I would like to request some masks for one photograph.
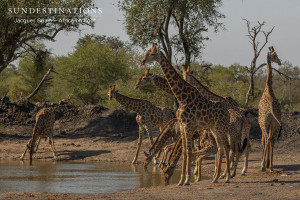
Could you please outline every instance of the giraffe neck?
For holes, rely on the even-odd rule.
[[[271,60],[269,55],[267,55],[267,76],[266,85],[266,89],[267,89],[271,92],[269,93],[273,93],[272,86],[272,71]]]
[[[149,102],[145,100],[131,98],[121,94],[117,93],[116,92],[116,97],[115,99],[122,105],[126,107],[126,108],[131,110],[137,112],[137,113],[142,112],[144,106],[145,109],[144,103],[145,104],[149,104]]]
[[[170,94],[172,94],[172,91],[168,84],[167,80],[159,76],[155,75],[153,75],[154,77],[153,79],[154,85],[158,87],[162,90]]]
[[[159,63],[166,79],[172,91],[172,92],[178,101],[180,105],[185,105],[190,102],[190,99],[192,99],[196,97],[199,93],[195,88],[185,81],[182,78],[176,71],[168,60],[161,51],[159,53],[158,60],[157,60]]]
[[[154,155],[162,148],[169,138],[174,137],[176,136],[176,132],[174,124],[175,121],[177,120],[173,119],[166,124],[163,129],[157,137],[157,138],[148,151]]]
[[[211,91],[198,80],[193,76],[191,76],[191,79],[190,84],[191,84],[198,89],[199,93],[203,96],[212,101],[225,101],[225,98],[216,94]]]

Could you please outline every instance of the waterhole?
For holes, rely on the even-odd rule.
[[[86,163],[70,162],[49,162],[35,161],[33,160],[31,164],[29,161],[0,161],[0,192],[40,192],[63,193],[110,193],[145,187],[156,186],[163,186],[165,185],[161,169],[152,165],[145,171],[142,165],[133,165],[121,163],[115,164]],[[169,184],[177,184],[180,178],[180,169],[176,169],[171,179]]]

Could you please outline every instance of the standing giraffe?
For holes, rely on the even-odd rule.
[[[20,158],[22,161],[28,149],[30,153],[30,160],[32,160],[32,155],[37,151],[40,141],[42,137],[48,137],[48,140],[52,150],[54,159],[56,159],[56,152],[53,139],[53,128],[55,120],[55,115],[52,110],[51,110],[47,108],[43,108],[37,113],[36,118],[36,122],[33,130],[33,134],[26,147],[25,151]],[[37,146],[36,143],[37,139],[38,141]]]
[[[156,44],[153,44],[144,57],[141,62],[141,66],[150,62],[157,61],[160,65],[166,79],[172,91],[180,105],[176,115],[179,122],[182,136],[183,156],[183,161],[181,178],[178,185],[189,185],[191,173],[192,143],[192,138],[195,131],[202,131],[210,129],[216,141],[218,148],[218,158],[217,173],[212,182],[217,182],[220,175],[221,166],[223,154],[225,153],[227,170],[226,182],[229,182],[230,177],[229,156],[229,144],[226,136],[229,130],[229,122],[230,116],[226,105],[222,102],[213,102],[208,100],[199,93],[197,89],[182,79],[162,52],[156,48]]]
[[[269,52],[267,52],[267,69],[268,71],[265,89],[259,102],[259,123],[262,133],[262,137],[263,155],[261,165],[261,170],[264,171],[266,170],[265,162],[267,151],[268,153],[268,160],[267,165],[272,173],[273,170],[273,150],[276,136],[277,138],[280,134],[281,128],[281,122],[280,124],[281,116],[281,111],[280,104],[276,98],[272,88],[272,70],[271,63],[274,62],[281,66],[281,62],[277,55],[277,54],[273,47],[269,47]]]
[[[233,172],[231,176],[234,177],[235,175],[237,165],[240,155],[245,151],[240,151],[242,135],[244,135],[246,140],[247,140],[244,161],[244,167],[242,171],[243,176],[247,170],[248,166],[248,160],[250,149],[251,148],[249,135],[251,126],[253,124],[253,120],[254,116],[251,114],[247,115],[250,112],[238,107],[236,102],[230,97],[224,97],[216,94],[211,91],[206,87],[197,79],[193,75],[193,73],[189,65],[186,70],[184,66],[182,68],[183,78],[192,85],[198,89],[198,90],[203,96],[212,101],[221,101],[227,103],[229,109],[231,130],[228,136],[230,145],[231,153],[230,160],[234,167]],[[232,161],[236,158],[235,162]],[[222,177],[226,175],[223,174]]]
[[[115,91],[115,86],[109,88],[109,100],[113,100],[111,99],[114,98],[121,104],[127,108],[131,110],[136,112],[137,114],[136,120],[139,126],[139,135],[136,153],[134,158],[131,164],[136,164],[137,159],[142,142],[145,129],[147,132],[152,145],[153,144],[152,129],[154,128],[158,128],[161,130],[165,124],[173,118],[173,114],[172,111],[166,108],[161,108],[157,107],[147,100],[139,99],[132,98],[121,94],[116,90]],[[156,162],[156,160],[153,161]]]

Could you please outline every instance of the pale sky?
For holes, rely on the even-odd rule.
[[[216,33],[211,32],[207,33],[211,40],[205,42],[206,46],[203,51],[202,60],[216,64],[227,66],[234,63],[239,63],[243,65],[249,65],[253,56],[253,51],[247,37],[247,29],[245,23],[241,18],[246,18],[255,25],[258,21],[266,21],[266,25],[263,30],[269,31],[274,26],[276,26],[269,38],[269,42],[263,51],[257,64],[264,62],[266,58],[265,54],[268,46],[274,46],[280,59],[283,61],[289,60],[293,65],[300,65],[300,50],[296,47],[300,48],[300,0],[223,0],[223,6],[218,10],[227,17],[223,20],[226,30]],[[97,6],[102,8],[103,13],[97,17],[96,23],[94,29],[88,27],[84,27],[81,35],[73,32],[69,33],[60,33],[56,38],[56,42],[46,42],[46,46],[52,49],[52,52],[57,55],[66,55],[72,52],[78,38],[86,33],[113,36],[119,36],[121,40],[128,41],[129,38],[123,25],[124,20],[123,15],[117,6],[118,0],[95,0]]]

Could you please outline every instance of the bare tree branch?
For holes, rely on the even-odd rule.
[[[51,72],[55,72],[56,73],[54,70],[53,65],[46,73],[41,81],[35,90],[29,95],[23,99],[20,99],[20,101],[28,101],[39,91],[42,86],[44,82],[52,79],[52,77],[49,77],[49,76]]]

